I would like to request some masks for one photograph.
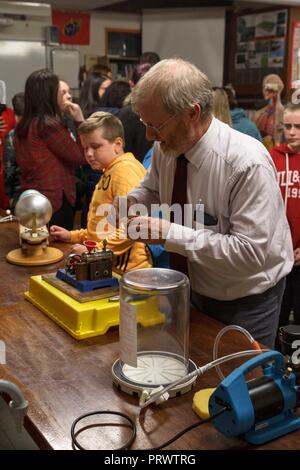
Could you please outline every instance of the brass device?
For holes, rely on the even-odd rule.
[[[91,281],[109,278],[112,278],[113,252],[106,249],[106,241],[103,241],[103,250],[96,250],[97,243],[89,240],[84,242],[87,249],[87,251],[80,254],[73,254],[69,255],[66,261],[66,272],[72,275],[74,275],[77,281],[91,280]]]
[[[49,246],[49,233],[46,225],[52,217],[52,207],[50,201],[42,194],[35,190],[26,190],[20,196],[15,208],[15,215],[20,224],[19,229],[20,248],[11,251],[7,254],[6,258],[10,263],[18,265],[30,265],[34,266],[45,265],[60,261],[63,257],[61,250]]]

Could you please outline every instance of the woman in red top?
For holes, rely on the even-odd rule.
[[[26,81],[24,99],[25,103],[24,114],[15,131],[15,142],[16,160],[20,170],[21,190],[36,189],[46,196],[52,204],[53,214],[50,224],[59,224],[69,230],[73,228],[74,213],[76,196],[76,188],[75,167],[85,163],[84,153],[79,140],[75,141],[63,123],[61,112],[58,104],[59,78],[47,69],[43,69],[33,72]],[[83,121],[83,116],[79,106],[68,100],[64,104],[64,110],[71,114],[76,123]]]
[[[5,139],[7,134],[15,127],[16,123],[14,112],[12,109],[3,104],[0,104],[0,208],[5,209],[9,208],[9,199],[6,195],[4,189],[4,163],[3,156]]]

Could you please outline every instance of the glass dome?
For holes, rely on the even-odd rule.
[[[154,268],[135,270],[125,274],[120,281],[120,357],[117,368],[117,374],[122,382],[127,385],[124,387],[139,393],[143,388],[155,388],[161,385],[165,386],[187,375],[190,371],[189,348],[189,326],[190,294],[189,279],[184,274],[170,269]]]

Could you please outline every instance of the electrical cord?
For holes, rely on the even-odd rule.
[[[132,432],[130,437],[126,443],[122,446],[118,448],[114,449],[114,451],[129,449],[136,437],[136,425],[130,417],[123,413],[114,411],[93,411],[95,412],[90,412],[82,415],[75,419],[72,424],[71,429],[71,435],[72,443],[76,450],[88,450],[80,445],[76,437],[79,433],[83,432],[83,429],[75,432],[75,428],[78,423],[84,419],[90,416],[101,415],[114,415],[119,416],[127,420],[130,426]],[[100,423],[96,428],[104,425]]]
[[[148,450],[146,451],[153,450],[159,450],[164,448],[174,442],[186,433],[191,430],[203,424],[207,423],[211,421],[222,414],[226,411],[230,411],[228,406],[225,406],[218,411],[218,412],[211,416],[203,420],[198,421],[195,423],[189,426],[178,433],[172,438],[171,438],[167,441],[161,445],[157,447],[144,449],[142,450]]]
[[[88,450],[80,445],[77,440],[76,436],[81,432],[80,428],[76,433],[75,428],[78,423],[85,418],[90,416],[106,414],[120,416],[125,419],[130,423],[130,427],[132,431],[131,435],[127,442],[122,446],[118,448],[114,449],[114,451],[125,450],[130,448],[134,441],[136,437],[136,425],[130,417],[123,413],[114,411],[96,411],[81,415],[73,421],[71,428],[71,435],[72,443],[76,450]],[[141,450],[149,451],[162,449],[166,447],[177,440],[186,433],[195,428],[203,424],[207,423],[211,421],[222,414],[226,411],[230,411],[228,406],[224,406],[215,414],[207,418],[208,419],[198,421],[189,426],[181,431],[164,443],[157,447],[152,448],[140,449]],[[94,427],[99,427],[102,425],[100,424]]]

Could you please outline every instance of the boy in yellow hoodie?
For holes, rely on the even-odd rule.
[[[82,245],[85,240],[94,240],[99,242],[99,249],[102,249],[102,240],[107,240],[107,248],[114,252],[114,271],[120,274],[135,269],[152,267],[150,252],[144,243],[130,240],[121,236],[118,229],[108,233],[107,211],[104,211],[116,196],[126,196],[133,188],[137,186],[146,174],[144,167],[131,153],[124,153],[124,133],[121,121],[112,114],[105,112],[95,112],[79,126],[78,131],[87,161],[94,170],[102,170],[103,174],[95,188],[89,208],[87,228],[69,231],[56,225],[51,226],[50,232],[54,239],[73,244],[73,252],[78,253],[86,252],[86,247]]]

